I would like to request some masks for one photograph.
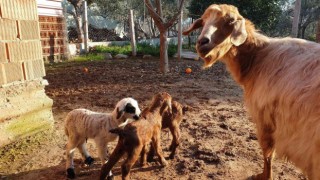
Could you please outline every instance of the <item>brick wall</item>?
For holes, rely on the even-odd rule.
[[[43,77],[45,74],[44,65],[42,59],[42,53],[39,29],[39,25],[36,0],[0,0],[0,7],[1,11],[0,16],[0,71],[0,86],[6,84],[16,81],[25,81]]]
[[[50,61],[58,61],[65,58],[66,57],[68,53],[67,49],[66,32],[64,17],[43,16],[39,16],[41,42],[43,55],[45,60]]]

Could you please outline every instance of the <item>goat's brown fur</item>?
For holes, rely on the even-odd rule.
[[[280,157],[285,157],[303,170],[303,171],[311,180],[316,180],[320,179],[320,66],[320,45],[315,43],[299,39],[291,38],[286,38],[280,39],[267,37],[259,33],[251,22],[240,15],[236,7],[229,5],[217,5],[215,4],[208,7],[205,12],[199,20],[187,30],[185,34],[189,33],[195,29],[204,26],[197,45],[197,50],[201,57],[205,59],[205,66],[208,67],[214,64],[218,60],[223,60],[235,81],[241,85],[244,89],[245,103],[254,123],[256,123],[258,140],[262,149],[264,158],[264,169],[262,173],[254,177],[254,179],[265,180],[272,179],[271,165],[273,156],[275,149]],[[208,41],[199,41],[203,38],[208,38]]]
[[[165,93],[159,93],[153,97],[153,99],[147,111],[143,111],[141,114],[140,120],[130,123],[123,128],[124,129],[119,128],[111,130],[110,132],[115,133],[119,135],[119,139],[118,143],[116,147],[112,153],[108,161],[101,169],[100,179],[104,179],[112,168],[125,153],[126,153],[128,157],[122,165],[122,179],[129,179],[129,174],[131,168],[139,157],[140,154],[144,154],[141,159],[141,164],[144,166],[146,163],[146,153],[148,145],[152,142],[152,146],[153,146],[159,158],[160,163],[164,166],[168,164],[163,155],[160,142],[161,129],[162,113],[168,109],[171,111],[171,102],[172,98],[169,94],[164,92]]]
[[[173,137],[169,149],[171,152],[169,156],[170,159],[174,159],[174,157],[176,153],[177,148],[180,144],[180,138],[181,136],[180,127],[179,127],[185,113],[188,109],[188,107],[186,106],[181,105],[180,103],[176,101],[172,101],[172,111],[167,110],[163,113],[162,118],[162,129],[169,129]],[[149,147],[151,148],[148,155],[148,161],[152,161],[153,160],[154,152],[153,146]],[[147,108],[143,110],[148,110]]]

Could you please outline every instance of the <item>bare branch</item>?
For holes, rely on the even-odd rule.
[[[159,29],[162,28],[163,28],[163,24],[164,22],[162,18],[162,17],[159,16],[155,11],[150,1],[151,0],[144,0],[147,8],[148,9],[151,16],[155,22]]]
[[[163,18],[162,7],[161,0],[157,0],[155,1],[157,12],[157,14],[162,18]]]
[[[164,28],[169,28],[170,27],[174,24],[181,14],[181,13],[183,6],[184,0],[180,0],[179,8],[177,13],[173,16],[173,18],[164,25],[166,27]]]

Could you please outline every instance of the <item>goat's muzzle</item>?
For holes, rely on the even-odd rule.
[[[169,112],[172,113],[172,106],[171,101],[166,101],[166,102],[168,109]]]
[[[134,115],[133,118],[135,120],[139,120],[140,117],[138,115]]]

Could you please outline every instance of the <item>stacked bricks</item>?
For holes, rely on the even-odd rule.
[[[64,56],[65,57],[68,52],[67,53],[66,29],[65,24],[64,17],[39,16],[40,28],[40,33],[42,49],[43,55],[45,60],[52,61],[57,61],[62,60]]]
[[[42,58],[42,51],[39,30],[39,26],[37,10],[37,4],[36,0],[0,0],[0,86],[17,81],[27,81],[43,77],[45,74],[44,64]]]

